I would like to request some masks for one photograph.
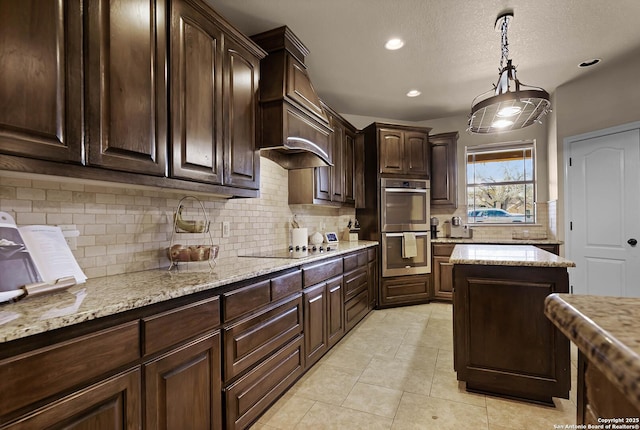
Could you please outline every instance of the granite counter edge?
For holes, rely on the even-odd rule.
[[[591,362],[606,376],[609,381],[621,391],[634,406],[640,409],[640,356],[619,341],[607,331],[566,301],[558,294],[554,293],[546,297],[544,312],[547,317],[568,339],[574,343],[586,357]]]

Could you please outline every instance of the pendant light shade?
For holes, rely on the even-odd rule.
[[[508,58],[508,51],[507,30],[509,23],[513,18],[513,13],[507,13],[498,17],[495,28],[500,30],[502,35],[502,54],[499,77],[494,89],[480,95],[473,100],[467,131],[477,134],[483,134],[496,133],[524,128],[536,123],[541,123],[541,118],[550,111],[550,96],[544,89],[521,84],[516,75],[516,68],[512,64],[512,60]]]

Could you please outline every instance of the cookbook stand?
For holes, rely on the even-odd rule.
[[[59,279],[54,282],[40,282],[28,284],[14,290],[8,291],[0,292],[0,303],[5,302],[14,302],[29,297],[34,297],[66,290],[70,287],[76,285],[75,277],[71,276],[65,277]]]
[[[171,263],[168,270],[178,266],[179,263],[202,262],[207,261],[211,271],[215,265],[219,247],[213,245],[213,240],[210,228],[210,222],[208,218],[202,202],[197,198],[193,196],[185,196],[179,202],[173,217],[173,227],[170,245],[167,251],[168,257]],[[184,219],[182,213],[184,209],[183,202],[190,199],[194,200],[199,204],[201,215],[197,218],[193,220],[188,220]],[[176,238],[184,234],[200,234],[205,242],[208,236],[208,244],[186,245],[176,243]]]

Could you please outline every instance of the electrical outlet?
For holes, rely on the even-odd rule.
[[[225,238],[229,237],[230,235],[230,222],[228,221],[224,221],[222,224],[222,237]]]

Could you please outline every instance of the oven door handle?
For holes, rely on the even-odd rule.
[[[420,188],[421,189],[409,188],[383,188],[383,192],[394,192],[415,193],[427,193],[428,189]]]
[[[399,237],[403,236],[404,233],[382,233],[387,237]],[[417,236],[425,236],[430,235],[430,232],[409,232]]]

